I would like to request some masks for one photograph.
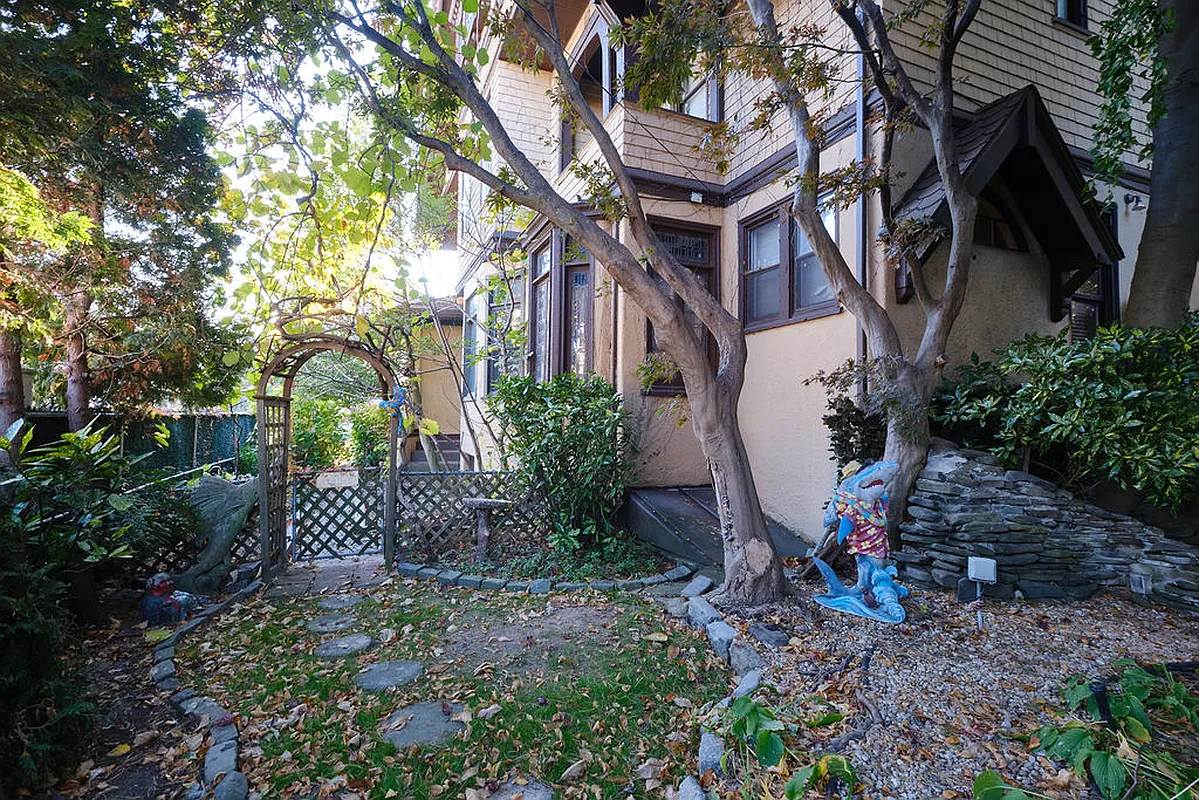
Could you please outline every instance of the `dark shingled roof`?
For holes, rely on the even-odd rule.
[[[1019,147],[1033,147],[1044,162],[1053,161],[1065,185],[1056,186],[1064,202],[1081,207],[1080,217],[1089,221],[1084,236],[1095,244],[1096,255],[1105,257],[1114,263],[1123,256],[1118,243],[1108,227],[1100,220],[1097,209],[1080,199],[1084,180],[1034,85],[1030,85],[981,108],[969,119],[955,125],[959,167],[971,192],[977,195],[985,188],[1009,156]],[[930,219],[948,225],[948,210],[944,191],[934,157],[930,160],[916,181],[895,207],[895,215],[898,220]],[[920,256],[926,258],[932,250],[931,243]],[[1035,127],[1039,136],[1030,137],[1029,132]]]

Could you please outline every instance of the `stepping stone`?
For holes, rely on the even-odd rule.
[[[323,643],[314,650],[314,655],[323,658],[339,658],[356,654],[372,646],[374,642],[370,636],[363,634],[353,634],[333,639]]]
[[[343,631],[352,626],[355,622],[354,618],[348,615],[325,615],[313,619],[307,622],[306,626],[309,631],[320,634],[325,634]]]
[[[489,796],[489,800],[512,800],[519,797],[523,800],[553,800],[554,792],[552,788],[537,781],[529,781],[521,785],[514,780],[503,784],[493,793]]]
[[[412,705],[401,708],[379,723],[385,739],[401,750],[413,745],[420,746],[438,744],[446,741],[466,727],[463,723],[452,719],[443,712],[442,702],[432,701]],[[459,713],[463,707],[458,704],[449,704],[452,714]]]
[[[331,611],[339,611],[349,609],[361,603],[363,599],[360,595],[346,594],[340,594],[323,598],[317,604],[321,609]]]
[[[423,665],[417,662],[407,661],[388,661],[371,665],[357,676],[356,683],[359,688],[370,691],[381,691],[410,683],[423,673]]]

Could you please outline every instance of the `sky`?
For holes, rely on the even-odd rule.
[[[427,291],[429,295],[436,297],[453,295],[459,272],[459,268],[456,250],[434,250],[414,258],[410,268],[413,277],[419,286],[423,280],[427,282]]]

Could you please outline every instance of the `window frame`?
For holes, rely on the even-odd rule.
[[[1088,0],[1077,0],[1079,9],[1078,20],[1070,19],[1070,6],[1071,0],[1055,0],[1054,17],[1055,22],[1082,32],[1090,33],[1089,22],[1089,5]]]
[[[718,123],[724,120],[724,108],[723,85],[713,68],[700,80],[696,80],[696,84],[689,92],[685,85],[680,102],[671,107],[672,111],[688,118]],[[707,105],[707,114],[703,117],[685,111],[689,100],[701,92],[706,93]],[[693,74],[692,79],[697,78]]]
[[[744,333],[751,333],[825,317],[841,313],[841,303],[835,296],[830,300],[806,306],[798,306],[795,295],[797,284],[796,236],[803,233],[787,210],[789,201],[782,201],[738,222],[739,243],[738,260],[738,311]],[[748,318],[748,298],[747,283],[749,251],[749,231],[777,217],[779,224],[780,248],[779,257],[779,310],[776,317],[751,321]],[[840,242],[840,210],[830,208],[833,225],[830,232],[838,246]]]
[[[464,304],[463,329],[463,373],[462,398],[478,398],[478,375],[480,362],[477,356],[479,352],[480,325],[478,320],[479,302],[485,290],[480,288],[468,295]]]
[[[527,305],[527,336],[528,354],[526,360],[526,373],[537,381],[548,380],[554,376],[554,326],[555,246],[557,238],[552,231],[549,236],[539,239],[529,251]],[[538,336],[539,314],[537,306],[537,295],[543,284],[546,292],[546,320],[545,333],[548,340],[545,344],[544,352],[546,360],[543,379],[537,358],[540,341]],[[543,252],[549,256],[549,264],[544,273],[538,274],[535,266],[539,257]]]
[[[487,293],[487,323],[488,355],[486,373],[486,395],[494,394],[499,379],[504,376],[519,376],[523,370],[523,361],[518,350],[510,350],[508,342],[498,335],[493,325],[500,316],[506,314],[508,318],[508,324],[523,325],[523,296],[526,278],[523,274],[512,278],[504,287],[491,289]],[[497,296],[501,291],[509,295],[505,301],[497,301]],[[520,296],[513,297],[519,291]]]
[[[698,267],[707,273],[709,290],[717,300],[721,300],[720,249],[721,228],[681,220],[651,216],[647,219],[655,233],[674,232],[690,235],[700,234],[709,238],[708,264]],[[680,371],[669,380],[656,382],[642,389],[642,396],[686,396],[686,390]],[[645,346],[646,355],[658,352],[652,324],[647,318]],[[714,363],[718,355],[714,338],[705,328],[704,339],[710,362]],[[681,261],[683,266],[695,271],[695,267],[686,261]],[[681,297],[676,294],[675,299],[680,308],[684,305]],[[652,275],[654,270],[647,266]]]
[[[589,253],[576,243],[584,255],[580,258],[568,260],[570,241],[569,237],[562,235],[560,267],[562,274],[562,312],[560,318],[562,325],[562,332],[560,338],[561,350],[558,374],[574,371],[570,349],[573,337],[571,307],[573,287],[573,276],[579,272],[587,276],[587,301],[585,309],[583,344],[584,352],[584,375],[593,371],[595,286],[594,271],[594,260]]]

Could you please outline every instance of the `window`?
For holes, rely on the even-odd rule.
[[[674,109],[687,115],[715,122],[722,118],[720,83],[712,72],[697,71],[693,73],[683,88],[683,96],[681,101]]]
[[[590,257],[586,250],[568,238],[563,251],[567,307],[567,313],[564,318],[566,329],[564,337],[565,351],[563,360],[564,370],[583,375],[589,371],[591,360],[591,336],[593,297],[591,286],[591,272]]]
[[[512,338],[521,330],[522,318],[523,275],[517,275],[510,278],[489,293],[488,326],[488,335],[490,343],[487,372],[487,392],[493,392],[499,377],[520,375],[521,369],[521,353]]]
[[[463,396],[474,396],[477,387],[479,327],[478,320],[482,292],[476,292],[468,298],[465,309],[463,334],[464,340],[463,381]]]
[[[550,376],[550,322],[551,248],[548,242],[535,251],[531,261],[530,274],[531,278],[530,361],[529,373],[538,381],[547,381]]]
[[[660,243],[684,266],[699,276],[713,295],[718,292],[717,244],[715,231],[708,229],[695,229],[663,224],[654,226]],[[685,390],[681,374],[677,373],[668,380],[656,382],[648,388],[647,393],[677,395]],[[713,340],[703,324],[690,308],[685,308],[684,313],[687,323],[706,344],[711,357],[715,357]],[[647,323],[647,352],[652,353],[659,352],[652,324]],[[683,306],[682,298],[675,296],[678,305]]]
[[[741,284],[743,325],[749,331],[836,313],[839,309],[838,301],[810,244],[798,226],[786,212],[785,207],[779,206],[742,224],[742,277]],[[822,214],[824,225],[835,241],[837,237],[836,210],[828,207]]]
[[[1059,20],[1084,28],[1087,26],[1087,0],[1057,0],[1057,10],[1056,15]]]

